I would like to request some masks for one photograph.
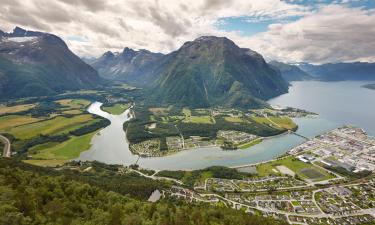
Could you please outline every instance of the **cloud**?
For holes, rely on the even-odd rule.
[[[247,43],[252,45],[256,50],[271,58],[291,62],[299,62],[304,61],[316,63],[341,62],[364,61],[370,61],[375,62],[375,11],[358,8],[348,8],[338,5],[329,5],[321,7],[317,13],[305,17],[297,21],[285,24],[274,24],[269,26],[269,31],[258,34],[251,38],[243,41],[243,44]]]
[[[8,31],[12,30],[14,26],[21,26],[31,30],[38,30],[53,33],[63,38],[74,52],[81,56],[97,56],[109,50],[114,51],[122,51],[123,47],[128,47],[166,53],[175,50],[185,42],[196,38],[202,35],[211,35],[226,36],[232,39],[242,47],[252,48],[268,57],[286,61],[309,61],[316,62],[368,60],[374,61],[374,12],[363,8],[349,8],[345,5],[321,5],[314,7],[298,4],[294,1],[268,0],[207,0],[195,1],[161,0],[45,0],[2,0],[0,7],[0,29]],[[257,20],[269,19],[281,22],[271,24],[266,32],[250,37],[244,37],[238,32],[218,30],[217,23],[222,18],[243,16]],[[291,17],[301,18],[294,22],[286,20]],[[81,37],[82,41],[73,37]]]

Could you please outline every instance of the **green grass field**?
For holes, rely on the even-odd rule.
[[[96,132],[76,137],[72,136],[69,140],[62,143],[51,143],[40,146],[36,146],[32,149],[37,153],[31,155],[33,159],[52,160],[68,160],[76,158],[80,155],[80,153],[89,149],[91,145],[90,143],[93,136]]]
[[[297,126],[293,121],[293,120],[288,117],[277,117],[273,116],[266,118],[267,117],[262,117],[252,116],[251,118],[257,122],[260,123],[267,124],[273,127],[277,128],[279,128],[277,127],[286,129],[291,130],[295,129]],[[277,124],[278,126],[274,125]]]
[[[46,120],[35,123],[28,124],[16,127],[9,130],[9,133],[13,134],[16,137],[20,139],[28,139],[37,136],[41,134],[46,135],[53,134],[57,134],[68,133],[68,132],[79,128],[87,124],[89,124],[95,121],[92,116],[93,115],[86,114],[80,115],[69,118],[59,116],[49,120]]]
[[[288,117],[270,117],[268,118],[277,124],[281,127],[286,129],[291,130],[295,129],[297,126],[293,121],[293,120]]]
[[[20,125],[32,123],[40,120],[41,119],[31,117],[31,116],[10,115],[8,116],[4,116],[0,117],[0,131],[4,131],[8,132],[10,129]]]
[[[224,117],[225,121],[233,123],[240,123],[245,122],[242,118],[238,117]]]
[[[118,103],[111,106],[106,106],[102,107],[103,110],[111,114],[118,115],[122,114],[124,111],[130,107],[130,104],[126,103]]]
[[[305,179],[314,179],[312,180],[319,181],[334,178],[334,176],[319,168],[309,163],[305,163],[293,157],[288,157],[283,159],[266,163],[258,165],[257,167],[257,171],[259,176],[266,176],[278,174],[272,169],[276,169],[275,167],[279,165],[283,165],[285,166],[294,172],[300,177]],[[313,178],[312,178],[313,174],[317,177]],[[318,178],[316,175],[321,174]],[[316,171],[314,172],[310,172],[312,171]],[[306,172],[309,171],[308,173]]]
[[[183,121],[183,122],[190,123],[208,124],[212,124],[214,123],[211,117],[212,116],[192,116],[185,118]]]

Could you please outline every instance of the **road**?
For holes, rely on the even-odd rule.
[[[0,140],[4,143],[3,156],[4,157],[11,157],[11,145],[9,139],[4,136],[0,134]]]
[[[157,172],[152,175],[148,175],[141,172],[137,170],[131,169],[129,169],[129,170],[138,174],[144,177],[149,178],[155,180],[165,180],[174,182],[180,185],[184,185],[182,184],[184,183],[176,179],[165,177],[159,177],[154,175],[158,173]]]

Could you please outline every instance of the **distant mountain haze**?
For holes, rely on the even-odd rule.
[[[163,54],[159,53],[154,53],[147,50],[143,50],[136,51],[129,48],[125,48],[121,53],[114,53],[110,51],[107,52],[97,59],[90,62],[90,63],[99,73],[102,77],[107,79],[123,81],[137,86],[143,86],[148,85],[160,63],[164,56]]]
[[[270,67],[274,68],[276,70],[280,71],[281,74],[284,79],[288,81],[295,81],[310,80],[314,78],[309,74],[298,67],[299,66],[284,63],[276,61],[272,61],[268,63],[272,66]]]
[[[355,62],[353,63],[334,63],[318,65],[314,65],[306,63],[301,63],[299,66],[300,68],[317,79],[325,81],[334,81],[357,80],[375,80],[375,63],[359,62]]]
[[[17,27],[10,33],[0,32],[0,94],[1,98],[12,97],[37,96],[54,94],[69,90],[76,90],[84,88],[93,88],[98,86],[102,80],[95,69],[81,60],[78,56],[71,52],[63,40],[53,34],[31,31],[27,31],[21,28]]]

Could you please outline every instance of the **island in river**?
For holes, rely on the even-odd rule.
[[[298,126],[293,122],[292,117],[302,117],[315,114],[306,111],[292,108],[285,108],[269,107],[261,109],[251,110],[244,110],[229,108],[199,108],[199,109],[168,107],[148,107],[136,105],[133,109],[135,118],[125,122],[124,127],[131,152],[144,157],[148,157],[163,156],[173,154],[183,150],[196,148],[209,147],[220,147],[226,150],[232,150],[248,148],[259,143],[265,138],[274,136],[297,130]]]

